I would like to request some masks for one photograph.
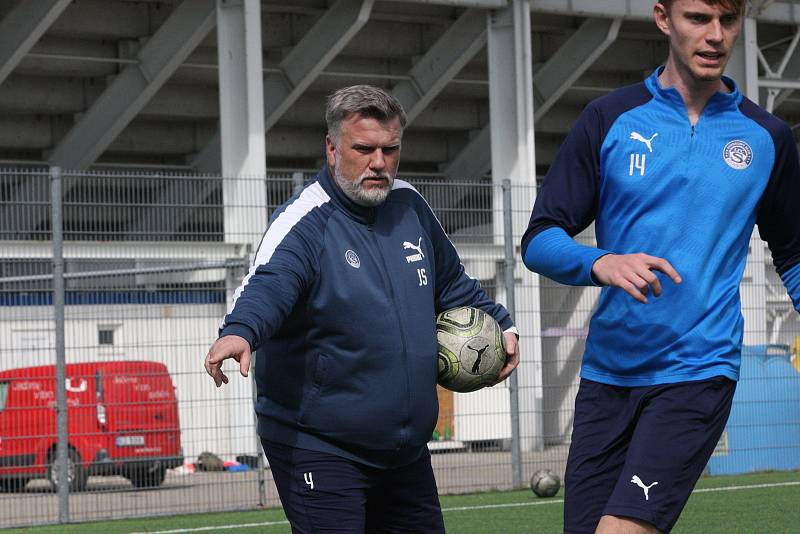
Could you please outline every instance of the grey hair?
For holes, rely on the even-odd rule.
[[[336,143],[340,134],[342,121],[346,119],[348,115],[355,113],[384,122],[395,118],[399,118],[402,130],[407,122],[407,117],[399,101],[383,89],[368,85],[355,85],[342,88],[328,96],[325,115],[329,135]]]

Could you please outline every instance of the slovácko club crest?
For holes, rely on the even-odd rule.
[[[345,253],[345,258],[348,264],[352,267],[357,269],[360,268],[360,260],[357,254],[352,250],[348,249]]]
[[[737,170],[742,170],[747,168],[751,164],[753,155],[751,147],[746,142],[739,140],[733,140],[726,144],[723,150],[723,157],[728,166]]]

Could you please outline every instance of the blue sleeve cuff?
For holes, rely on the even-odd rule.
[[[800,313],[800,262],[788,270],[784,272],[781,276],[783,282],[792,301],[794,308]]]
[[[255,341],[256,335],[254,331],[246,325],[239,323],[233,323],[224,326],[220,331],[218,337],[223,337],[231,335],[235,335],[244,338],[250,346],[252,352],[255,348]]]
[[[536,272],[563,284],[578,286],[598,286],[592,275],[592,267],[595,261],[602,256],[611,253],[604,250],[579,244],[560,227],[550,227],[541,232],[532,239],[524,252],[523,261],[530,270]]]

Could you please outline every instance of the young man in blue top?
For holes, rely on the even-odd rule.
[[[654,5],[655,24],[670,39],[667,62],[642,83],[617,90],[591,103],[583,112],[555,158],[536,201],[522,244],[523,260],[530,269],[565,284],[603,286],[586,341],[566,475],[565,531],[612,533],[668,532],[674,525],[721,434],[729,414],[739,369],[743,329],[739,290],[754,224],[769,245],[775,265],[796,308],[800,310],[800,219],[795,208],[800,195],[800,173],[796,145],[789,127],[744,97],[731,79],[722,76],[742,24],[746,0],[664,0]],[[571,239],[594,221],[598,247],[583,246]]]
[[[474,306],[492,315],[504,330],[508,357],[498,381],[506,379],[520,360],[515,329],[507,310],[490,299],[478,282],[467,274],[455,249],[424,199],[407,183],[396,178],[406,117],[398,101],[380,88],[355,85],[336,92],[328,98],[326,152],[328,165],[274,214],[258,248],[254,263],[236,293],[219,333],[206,358],[205,367],[218,386],[228,381],[220,366],[225,359],[236,359],[243,377],[248,375],[252,350],[259,349],[256,365],[258,431],[286,514],[295,533],[376,533],[381,532],[444,533],[444,525],[427,445],[433,432],[438,412],[436,385],[438,371],[435,314],[457,306]]]

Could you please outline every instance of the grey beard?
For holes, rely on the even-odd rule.
[[[338,159],[334,168],[334,179],[346,196],[359,205],[367,207],[374,207],[383,203],[386,199],[393,185],[394,177],[388,174],[382,174],[388,181],[388,187],[384,188],[373,188],[369,190],[364,189],[362,185],[364,177],[372,177],[372,175],[362,175],[357,180],[353,181],[348,180],[342,176],[339,161]]]

